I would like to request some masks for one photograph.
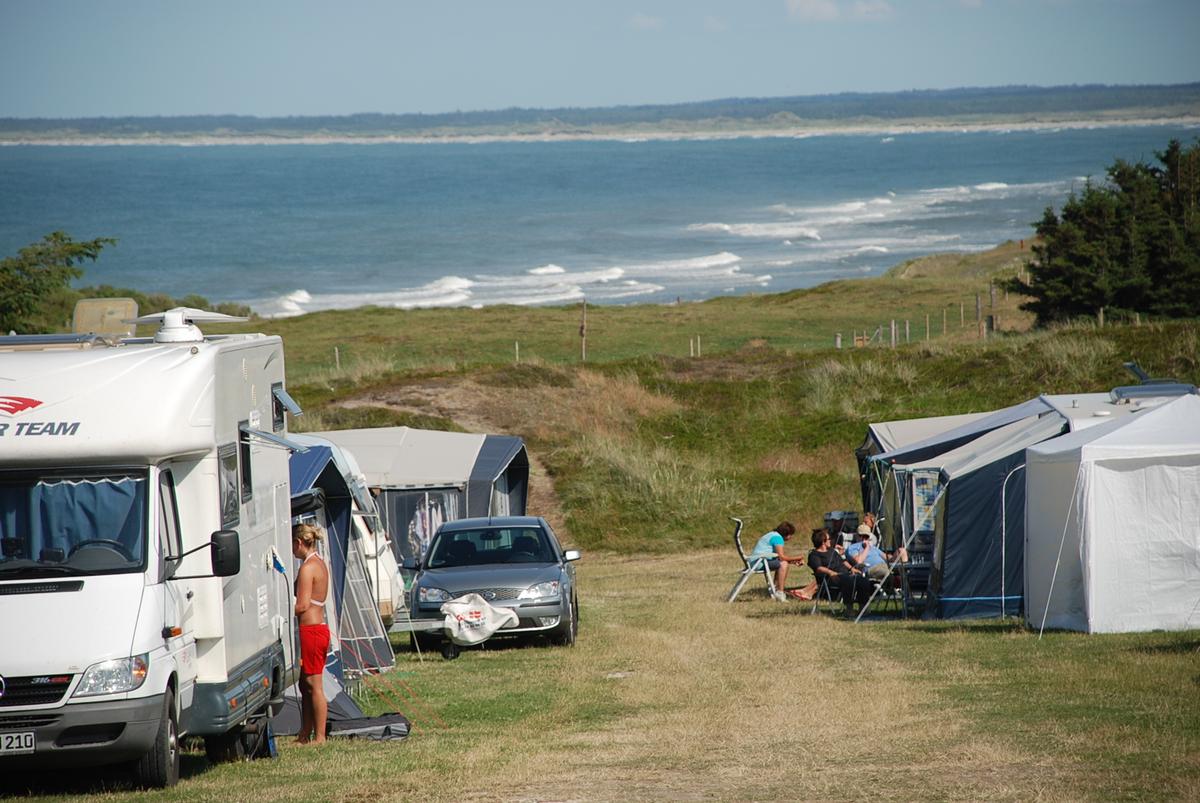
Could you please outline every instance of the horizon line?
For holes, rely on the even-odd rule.
[[[252,120],[291,120],[368,117],[434,117],[452,115],[491,114],[505,112],[541,112],[610,110],[625,109],[678,108],[725,102],[813,100],[835,98],[861,98],[915,95],[943,95],[968,92],[993,92],[1009,90],[1053,91],[1058,90],[1167,89],[1200,88],[1200,80],[1177,83],[1142,83],[1120,84],[1084,83],[1043,85],[1033,84],[1012,84],[939,88],[916,88],[886,91],[862,90],[799,95],[731,96],[700,100],[652,103],[635,103],[583,106],[513,106],[479,109],[432,112],[390,112],[370,111],[324,114],[317,113],[261,115],[240,113],[124,114],[72,116],[0,116],[2,121],[63,121],[131,119],[148,120],[201,118],[238,118]]]

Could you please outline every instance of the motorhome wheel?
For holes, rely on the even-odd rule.
[[[164,788],[174,786],[179,779],[180,765],[180,757],[176,716],[172,691],[168,689],[164,695],[163,714],[153,748],[135,764],[135,777],[139,785],[149,788]]]

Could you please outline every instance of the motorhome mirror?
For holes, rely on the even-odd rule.
[[[402,569],[408,571],[416,571],[420,569],[419,561],[411,558],[408,558],[402,561],[401,566]]]
[[[240,570],[240,546],[238,533],[233,530],[220,530],[213,533],[211,539],[211,558],[213,575],[219,577],[227,577],[237,575]]]

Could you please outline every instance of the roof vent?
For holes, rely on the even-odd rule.
[[[160,327],[153,337],[156,343],[175,343],[202,342],[205,336],[195,324],[200,323],[226,323],[245,322],[248,318],[228,315],[220,313],[185,307],[177,307],[163,312],[142,316],[125,322],[135,324],[147,324],[158,323]]]

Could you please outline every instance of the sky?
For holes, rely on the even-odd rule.
[[[0,0],[0,117],[71,117],[224,114],[271,116],[464,111],[524,107],[546,108],[672,103],[735,97],[762,97],[1007,85],[1186,83],[1200,81],[1200,0],[557,0]]]

